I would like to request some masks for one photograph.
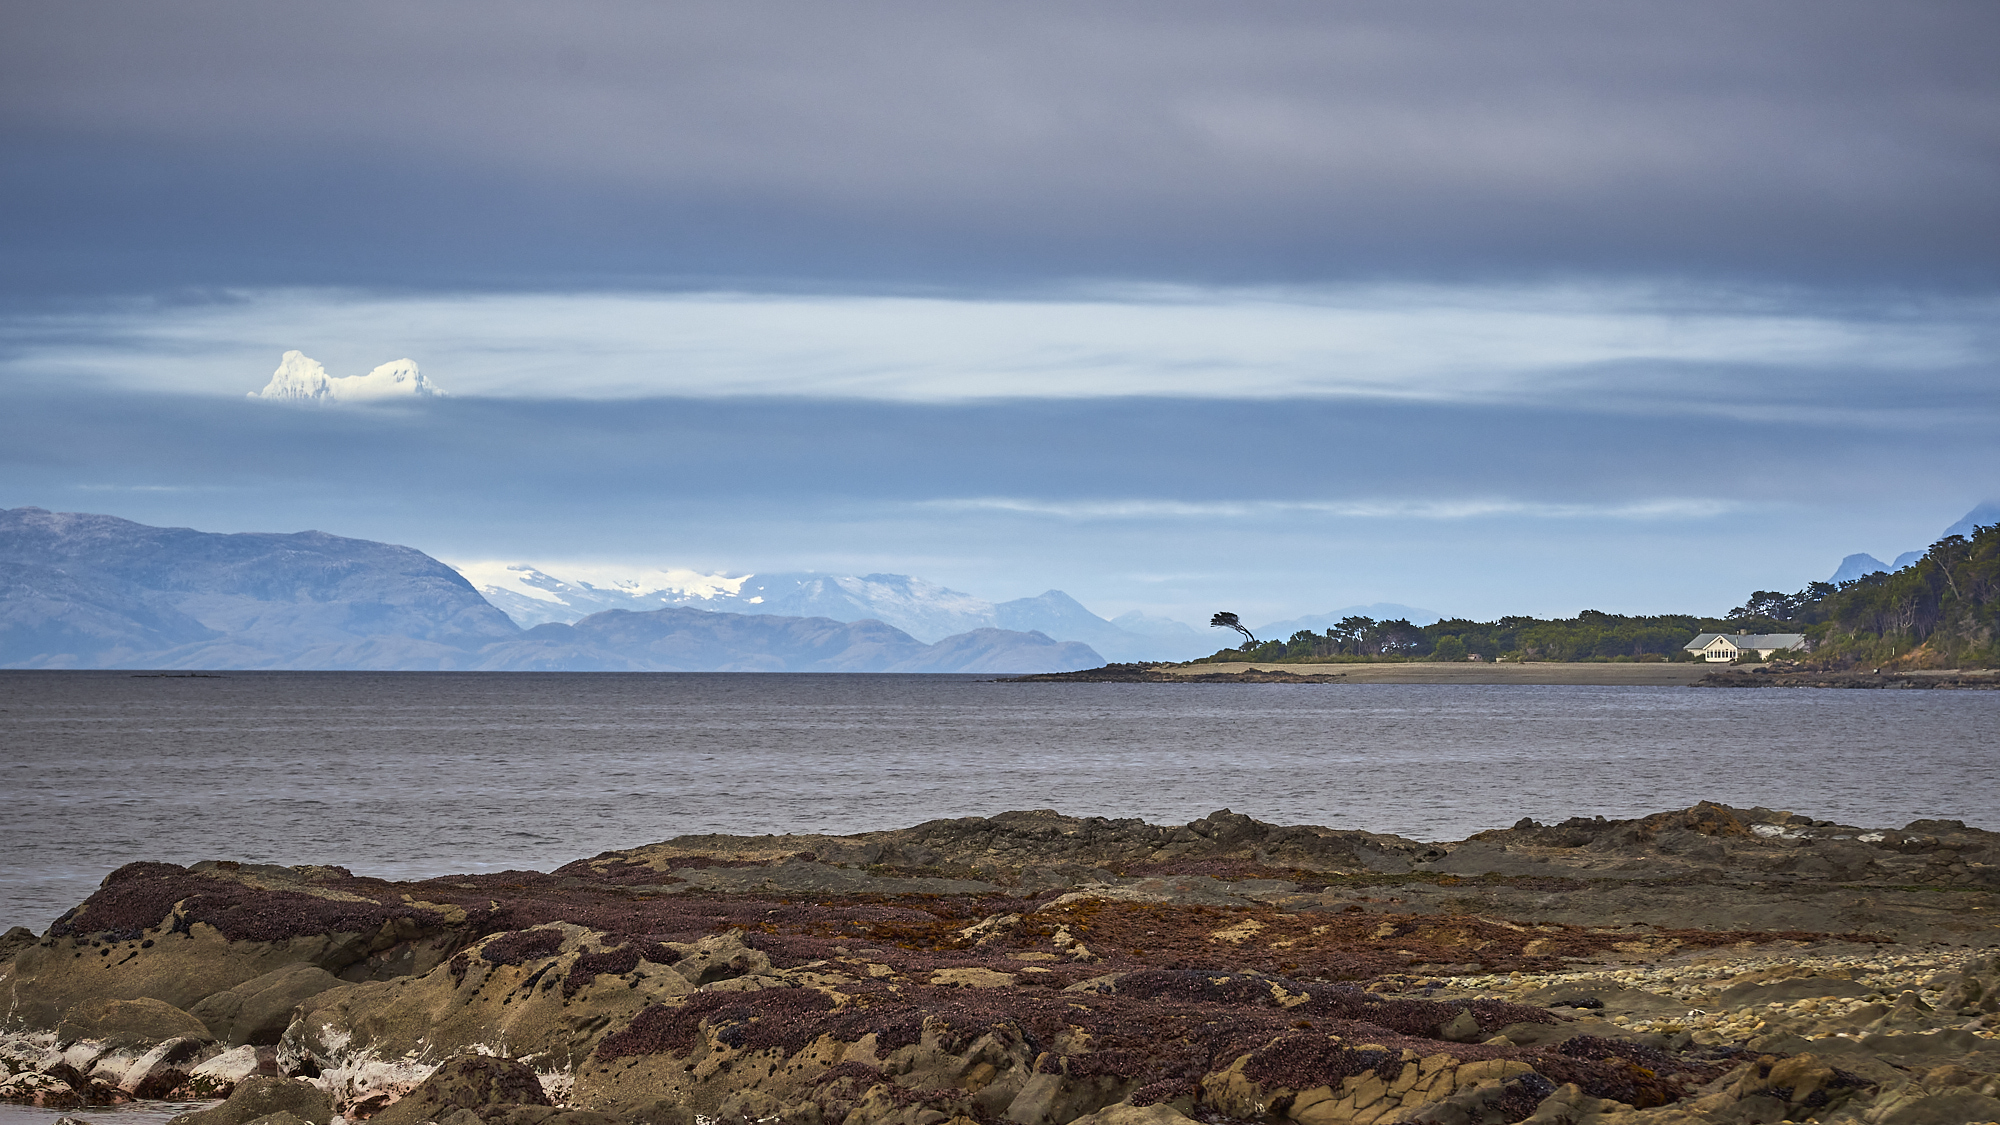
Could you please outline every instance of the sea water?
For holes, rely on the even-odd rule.
[[[40,930],[130,860],[331,863],[390,878],[554,867],[574,859],[688,833],[852,832],[1027,808],[1178,824],[1224,807],[1271,822],[1322,824],[1442,841],[1529,818],[1630,817],[1711,800],[1883,828],[1934,816],[2000,829],[2000,692],[1435,685],[1012,684],[970,676],[516,673],[223,673],[212,677],[118,672],[0,672],[0,923]]]
[[[105,1106],[94,1106],[71,1110],[58,1110],[0,1103],[0,1125],[48,1125],[64,1115],[100,1125],[113,1121],[118,1125],[164,1125],[174,1117],[184,1113],[210,1108],[215,1105],[214,1101],[166,1101],[150,1099]]]

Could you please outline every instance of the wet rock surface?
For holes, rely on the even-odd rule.
[[[1727,668],[1705,675],[1695,686],[1740,688],[1759,687],[1855,688],[1870,689],[2000,690],[2000,675],[1992,669],[1887,671],[1876,669],[1844,670],[1787,670],[1783,665],[1771,667]]]
[[[212,995],[197,1003],[189,1014],[201,1021],[215,1039],[231,1044],[275,1045],[291,1022],[293,1009],[303,1000],[341,984],[340,980],[315,964],[295,963]]]
[[[335,1108],[332,1100],[325,1091],[308,1082],[278,1077],[263,1077],[248,1080],[238,1085],[227,1099],[214,1107],[181,1115],[173,1119],[170,1125],[243,1125],[281,1113],[317,1125],[328,1125],[334,1115]]]
[[[1270,669],[1248,669],[1234,672],[1186,673],[1175,674],[1159,670],[1159,666],[1140,663],[1113,664],[1075,671],[1037,674],[1003,678],[1000,683],[1050,683],[1069,682],[1092,683],[1179,683],[1184,684],[1223,683],[1339,683],[1345,680],[1344,672],[1293,671]]]
[[[451,1057],[408,1094],[370,1119],[380,1125],[418,1125],[425,1121],[444,1122],[461,1113],[470,1113],[475,1121],[497,1109],[505,1111],[523,1107],[552,1108],[535,1070],[518,1060],[469,1054]]]
[[[1180,827],[1025,811],[847,836],[683,837],[539,871],[386,883],[336,869],[134,863],[13,957],[0,982],[14,1024],[0,1040],[0,1097],[62,1109],[134,1098],[312,1090],[349,1122],[533,1125],[779,1121],[819,1125],[1175,1125],[1179,1122],[1728,1122],[1812,1120],[1880,1125],[1979,1120],[2000,1094],[2000,932],[1994,927],[2000,835],[1937,820],[1872,830],[1772,810],[1703,805],[1632,820],[1529,821],[1448,844],[1321,827],[1268,825],[1224,810]],[[280,1113],[315,1122],[318,1104],[274,1105],[232,1125]]]

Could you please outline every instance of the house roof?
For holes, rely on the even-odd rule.
[[[1684,647],[1684,651],[1697,651],[1705,648],[1717,638],[1725,638],[1739,649],[1770,650],[1796,648],[1801,646],[1805,639],[1804,634],[1740,634],[1700,633]]]

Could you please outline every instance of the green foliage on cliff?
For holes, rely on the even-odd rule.
[[[1626,616],[1586,610],[1567,620],[1511,616],[1487,623],[1454,618],[1419,627],[1403,619],[1378,622],[1364,617],[1347,617],[1323,634],[1302,630],[1288,638],[1221,650],[1203,661],[1310,662],[1497,659],[1561,661],[1694,661],[1683,648],[1697,633],[1804,633],[1811,662],[1842,667],[1863,663],[1904,667],[1976,667],[2000,665],[2000,526],[1977,527],[1972,537],[1950,536],[1935,543],[1922,559],[1893,574],[1878,573],[1837,585],[1819,581],[1794,594],[1759,590],[1723,619],[1686,615]]]
[[[1363,617],[1348,617],[1322,634],[1301,630],[1288,639],[1223,650],[1206,659],[1211,662],[1239,660],[1305,662],[1399,659],[1437,660],[1512,659],[1563,661],[1598,660],[1687,660],[1683,647],[1697,632],[1734,630],[1733,622],[1685,615],[1627,616],[1587,610],[1570,619],[1542,619],[1515,615],[1490,622],[1450,619],[1419,627],[1403,619],[1379,622]]]
[[[2000,525],[1977,527],[1971,537],[1949,536],[1932,545],[1921,559],[1894,573],[1879,572],[1843,584],[1816,583],[1793,595],[1761,590],[1731,614],[1733,621],[1776,620],[1788,631],[1805,633],[1812,662],[1840,667],[1863,663],[1904,667],[1967,667],[2000,665]]]

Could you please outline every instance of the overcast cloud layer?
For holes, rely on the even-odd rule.
[[[708,277],[812,279],[821,284],[984,285],[1073,277],[1249,282],[1571,273],[1727,275],[1816,284],[1989,285],[2000,257],[1994,205],[2000,7],[1966,2],[1449,3],[761,3],[727,4],[459,2],[313,5],[21,2],[0,15],[0,124],[7,146],[0,212],[26,291],[207,283],[501,284]]]
[[[1222,604],[1264,620],[1382,600],[1488,617],[1511,612],[1723,612],[1755,588],[1794,588],[1829,576],[1843,554],[1866,549],[1884,558],[1926,544],[1981,497],[1970,482],[2000,479],[2000,456],[1982,419],[1915,432],[1851,424],[1746,422],[1685,416],[1644,419],[1557,408],[1328,399],[1255,402],[1120,399],[944,405],[778,399],[576,401],[453,399],[395,407],[314,409],[182,395],[19,395],[0,418],[0,503],[113,512],[144,521],[227,530],[323,530],[411,544],[454,560],[621,562],[734,573],[796,569],[917,574],[995,600],[1062,588],[1106,616],[1137,607],[1198,622]]]
[[[1828,309],[1785,293],[1732,289],[1720,293],[1625,286],[1454,287],[1398,285],[1279,290],[1153,289],[1025,300],[739,294],[371,295],[334,292],[241,293],[203,305],[124,301],[111,311],[20,316],[0,327],[6,365],[17,378],[235,396],[262,382],[279,352],[298,347],[345,376],[409,355],[452,394],[510,397],[796,396],[924,401],[1142,396],[1260,399],[1326,395],[1496,402],[1554,401],[1705,414],[1855,416],[1880,424],[1885,411],[1925,422],[1989,399],[2000,302],[1982,295]]]
[[[2000,491],[2000,113],[2000,6],[1972,3],[1099,3],[389,4],[19,3],[0,10],[0,500],[223,530],[323,530],[408,543],[447,557],[915,573],[997,599],[1063,587],[1097,609],[1281,617],[1381,599],[1465,613],[1726,609],[1754,587],[1797,589],[1855,550],[1893,558]],[[453,397],[440,402],[312,411],[244,401],[291,347],[348,376],[408,356]]]

